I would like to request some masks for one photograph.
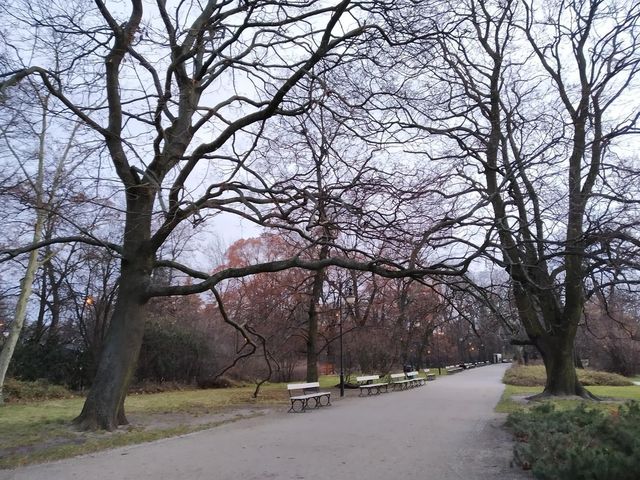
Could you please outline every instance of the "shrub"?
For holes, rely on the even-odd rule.
[[[525,468],[531,468],[536,478],[548,480],[634,480],[638,478],[637,467],[640,463],[640,403],[631,402],[620,407],[616,413],[610,414],[599,410],[588,409],[583,403],[573,410],[563,411],[556,411],[553,404],[548,403],[532,408],[529,412],[521,411],[509,415],[507,423],[519,441],[516,445],[514,453],[518,463]]]
[[[507,384],[519,386],[544,386],[546,382],[546,372],[544,366],[537,365],[535,366],[513,366],[506,371],[502,381]],[[577,369],[578,378],[583,385],[588,386],[600,385],[615,386],[629,386],[633,384],[629,379],[620,375],[611,373],[592,370]]]
[[[624,376],[615,373],[593,370],[578,370],[578,377],[581,383],[586,386],[598,385],[615,386],[628,386],[633,385],[633,382]]]
[[[72,389],[80,389],[88,383],[92,371],[89,365],[90,356],[74,347],[73,345],[55,337],[45,342],[37,342],[28,338],[18,343],[8,372],[11,377],[27,381],[35,381],[41,379],[47,380],[51,384],[64,385]]]
[[[3,391],[6,402],[22,402],[46,400],[53,399],[70,398],[75,395],[63,386],[49,383],[46,379],[41,379],[34,381],[22,381],[10,378],[6,378]]]
[[[186,390],[189,386],[181,383],[172,381],[158,382],[153,382],[145,379],[144,381],[136,383],[130,386],[128,390],[128,394],[151,394]]]
[[[198,379],[197,386],[202,389],[230,388],[235,387],[243,386],[243,383],[232,379],[226,376],[221,376],[219,377],[203,377]]]
[[[203,361],[211,356],[212,352],[205,339],[200,336],[196,332],[165,321],[160,320],[147,322],[138,362],[136,377],[138,382],[148,382],[161,384],[167,382],[191,384],[201,376],[201,369]]]

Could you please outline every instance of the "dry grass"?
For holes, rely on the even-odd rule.
[[[504,373],[503,382],[507,385],[500,401],[495,410],[502,413],[511,413],[515,411],[530,408],[532,404],[524,401],[525,397],[531,396],[542,392],[546,379],[546,374],[543,366],[533,365],[535,366],[513,366]],[[606,372],[578,369],[578,376],[583,385],[588,386],[589,391],[604,401],[592,403],[593,408],[615,411],[623,400],[640,400],[640,386],[634,385],[629,378]],[[576,398],[569,398],[563,399],[559,398],[552,400],[545,400],[553,402],[557,409],[561,410],[573,408],[584,401]]]
[[[11,378],[7,378],[4,384],[3,391],[6,402],[13,403],[20,403],[56,399],[73,398],[75,395],[63,386],[51,384],[45,380],[27,381],[22,381]]]
[[[205,390],[188,390],[149,394],[135,394],[128,397],[126,403],[127,414],[134,425],[111,432],[79,432],[72,427],[71,420],[80,412],[84,399],[79,397],[24,403],[7,404],[0,407],[0,468],[10,468],[27,464],[64,458],[120,446],[151,441],[213,427],[223,423],[262,414],[269,411],[275,406],[286,406],[288,395],[282,383],[263,386],[259,399],[252,398],[254,387]]]
[[[544,386],[546,381],[546,373],[543,365],[535,365],[533,366],[513,366],[506,371],[502,381],[508,385],[534,387],[532,386]],[[612,373],[585,369],[577,369],[578,377],[581,383],[586,386],[629,386],[633,385],[631,380],[620,375]]]
[[[256,386],[250,385],[234,388],[198,389],[185,389],[180,386],[168,386],[182,389],[152,393],[132,393],[127,398],[125,408],[132,425],[121,428],[114,432],[78,432],[70,423],[80,412],[85,398],[70,395],[67,390],[26,382],[17,382],[13,402],[0,407],[0,468],[10,468],[35,463],[60,459],[126,445],[141,443],[201,430],[240,419],[273,412],[285,412],[288,404],[288,394],[284,383],[264,384],[258,398],[252,398]],[[320,376],[320,384],[323,389],[334,387],[338,382],[338,376]],[[144,385],[144,391],[161,389],[153,385]]]
[[[547,399],[543,401],[548,402],[552,402],[558,410],[562,410],[574,408],[581,403],[588,402],[592,408],[602,409],[612,412],[617,410],[621,403],[627,400],[633,400],[640,401],[640,386],[591,386],[587,389],[603,401],[599,402],[594,402],[571,397],[567,398]],[[526,410],[541,402],[530,402],[526,401],[526,397],[532,396],[542,392],[543,388],[539,387],[520,386],[506,385],[505,389],[500,401],[494,411],[501,413],[510,413],[521,410]]]

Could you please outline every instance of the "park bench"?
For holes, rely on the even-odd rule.
[[[388,392],[388,382],[380,382],[380,375],[369,375],[367,376],[362,376],[356,377],[356,381],[359,383],[360,393],[361,397],[366,390],[367,395],[376,394],[380,394],[383,387],[385,392]]]
[[[405,373],[407,379],[411,380],[411,382],[410,387],[421,386],[425,384],[425,379],[421,377],[418,371],[413,371],[409,372]]]
[[[452,366],[446,366],[445,368],[447,372],[447,374],[451,374],[459,372],[463,370],[463,368],[459,366],[455,365],[450,365]]]
[[[426,368],[422,370],[425,375],[425,380],[428,381],[432,381],[436,379],[436,375],[433,373],[431,373],[429,368]]]
[[[291,405],[289,412],[302,412],[306,410],[309,405],[309,400],[314,400],[313,407],[316,408],[323,406],[331,405],[330,400],[331,392],[321,392],[319,382],[311,382],[309,383],[288,384],[287,387],[290,397]]]
[[[414,380],[409,378],[403,373],[397,373],[395,374],[390,374],[390,382],[394,391],[398,389],[403,390],[407,389],[413,386]]]

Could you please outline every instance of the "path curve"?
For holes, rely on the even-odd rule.
[[[53,463],[0,472],[0,480],[110,479],[163,480],[262,480],[266,479],[353,480],[401,479],[406,480],[515,480],[532,478],[527,474],[510,466],[512,446],[509,436],[501,427],[505,416],[492,412],[504,388],[500,381],[506,365],[495,365],[470,370],[437,379],[423,387],[371,397],[336,399],[330,407],[299,414],[277,414],[241,421],[181,437],[117,449]]]

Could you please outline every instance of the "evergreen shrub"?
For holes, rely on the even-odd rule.
[[[516,462],[526,469],[531,468],[536,478],[546,480],[635,480],[639,479],[638,468],[640,461],[640,403],[632,401],[622,406],[613,414],[595,409],[591,409],[581,404],[573,410],[560,411],[555,409],[554,404],[546,403],[535,407],[528,411],[519,411],[509,415],[507,424],[514,433],[518,442],[515,447]]]

